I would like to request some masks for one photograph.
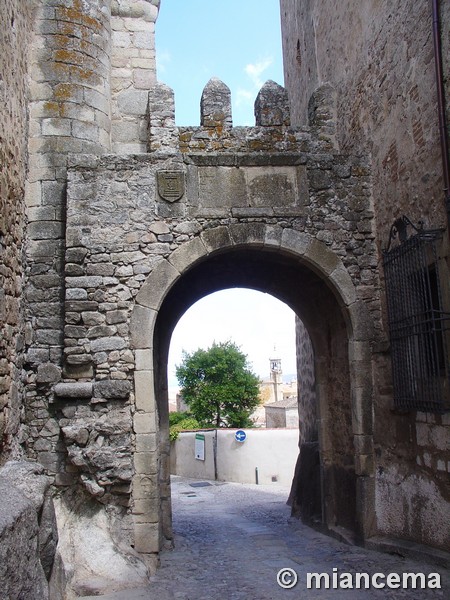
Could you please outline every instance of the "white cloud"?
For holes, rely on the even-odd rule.
[[[246,105],[251,105],[254,101],[254,92],[252,91],[241,88],[240,87],[237,91],[236,96],[236,106],[241,107],[239,106]]]
[[[261,75],[270,67],[273,62],[273,57],[269,57],[261,61],[253,64],[247,64],[244,70],[249,77],[253,84],[255,88],[259,90],[262,86],[264,82],[261,78]]]
[[[273,57],[268,57],[265,59],[254,63],[250,63],[245,66],[244,71],[248,78],[248,87],[240,87],[237,91],[235,104],[237,108],[244,107],[244,106],[248,107],[253,105],[257,94],[264,83],[262,76],[265,71],[273,64]]]
[[[167,69],[167,67],[171,61],[171,55],[169,51],[165,50],[161,50],[156,53],[156,60],[157,70],[158,74],[165,73]]]

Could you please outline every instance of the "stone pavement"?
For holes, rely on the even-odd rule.
[[[101,597],[105,600],[278,600],[294,598],[351,600],[368,599],[442,599],[450,597],[450,571],[443,568],[424,564],[394,555],[385,554],[347,545],[315,531],[290,518],[290,509],[285,505],[288,490],[275,486],[263,486],[189,480],[174,476],[172,485],[175,549],[162,554],[160,568],[146,589],[124,591]],[[442,589],[393,589],[386,586],[382,589],[324,589],[307,589],[307,573],[317,572],[329,574],[332,587],[333,567],[339,573],[399,573],[440,573]],[[293,589],[282,589],[277,583],[277,573],[284,568],[292,569],[298,575],[298,583]]]

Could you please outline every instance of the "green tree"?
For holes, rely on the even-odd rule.
[[[251,370],[248,364],[247,356],[241,352],[238,346],[230,341],[222,343],[214,343],[208,350],[199,349],[191,354],[184,352],[182,363],[176,367],[176,375],[181,388],[181,393],[192,414],[203,426],[226,427],[250,427],[252,423],[249,416],[259,403],[259,379]]]
[[[187,412],[169,412],[169,437],[170,441],[174,441],[178,438],[179,432],[186,430],[194,430],[200,428],[199,422],[195,419],[191,413]]]

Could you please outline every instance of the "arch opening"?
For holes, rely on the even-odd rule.
[[[227,288],[205,296],[190,307],[182,316],[175,326],[171,339],[168,366],[168,378],[170,411],[177,410],[176,397],[180,390],[175,368],[183,361],[184,353],[191,354],[199,349],[206,350],[214,344],[223,344],[229,342],[234,343],[247,358],[248,366],[268,391],[259,395],[261,403],[274,401],[276,394],[279,400],[296,394],[296,357],[295,314],[287,305],[270,295],[247,288]],[[273,366],[271,360],[275,358],[280,361],[278,380],[281,384],[290,386],[282,391],[276,392],[268,385],[272,378]],[[260,418],[256,425],[264,424]],[[189,408],[182,404],[183,409]]]
[[[168,369],[170,444],[170,466],[173,484],[173,476],[199,480],[269,485],[279,493],[284,493],[284,505],[287,499],[298,455],[298,422],[295,314],[290,308],[272,296],[246,288],[230,288],[207,296],[198,301],[185,312],[177,324],[171,338]],[[208,350],[217,357],[216,345],[230,349],[229,359],[233,362],[236,357],[233,349],[237,347],[247,360],[246,367],[256,376],[257,388],[250,396],[246,395],[244,412],[236,411],[239,393],[230,380],[230,394],[215,404],[212,397],[208,408],[202,401],[193,406],[177,393],[181,391],[175,373],[175,367]],[[187,417],[187,429],[198,428],[196,432],[182,432],[173,440],[172,424],[182,422]],[[173,490],[179,490],[180,482],[175,478],[176,484],[172,489],[172,501],[175,527],[177,502],[174,498]],[[247,438],[240,444],[236,439],[237,430],[244,428]],[[208,361],[203,365],[208,369]]]
[[[317,404],[317,425],[320,453],[320,480],[322,490],[320,512],[321,520],[330,528],[339,527],[354,531],[357,527],[355,461],[352,428],[352,398],[348,348],[349,336],[347,319],[329,284],[299,258],[278,250],[249,246],[236,247],[211,254],[184,271],[168,291],[158,311],[155,323],[153,341],[155,396],[157,408],[159,439],[159,476],[161,493],[162,531],[163,538],[171,538],[170,473],[170,454],[168,412],[167,361],[172,333],[179,319],[191,305],[208,294],[232,287],[244,287],[271,294],[291,307],[305,325],[314,348]]]

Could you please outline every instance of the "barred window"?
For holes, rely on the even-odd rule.
[[[443,235],[443,230],[425,230],[422,225],[417,227],[405,216],[395,222],[391,230],[389,246],[383,253],[383,263],[385,276],[392,363],[395,408],[402,410],[418,410],[426,412],[441,413],[450,410],[450,373],[448,352],[450,333],[450,313],[444,310],[441,282],[442,278],[440,270],[445,269],[445,261],[439,259],[438,248]]]

